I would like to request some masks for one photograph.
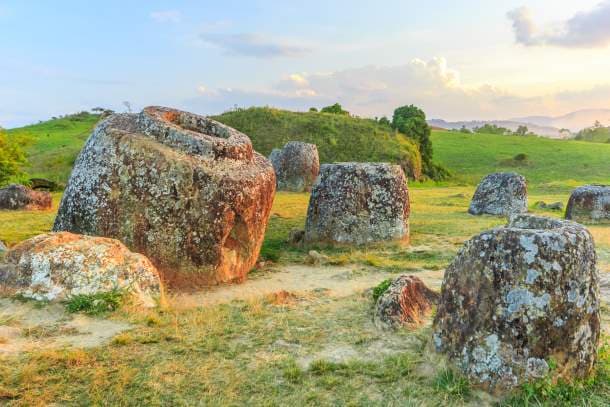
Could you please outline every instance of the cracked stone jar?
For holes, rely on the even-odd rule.
[[[484,232],[468,241],[445,272],[440,301],[433,325],[433,342],[437,351],[446,354],[451,361],[474,381],[491,390],[508,389],[549,374],[567,379],[586,377],[591,371],[595,362],[600,333],[599,275],[596,269],[596,255],[592,235],[583,227],[577,223],[527,215],[515,215],[507,226]]]
[[[243,279],[256,262],[263,240],[275,192],[275,176],[271,162],[253,150],[250,139],[244,134],[205,117],[164,107],[148,107],[138,114],[117,114],[99,123],[78,157],[63,197],[53,230],[117,238],[133,251],[147,255],[158,269],[163,279],[172,287],[190,288]]]

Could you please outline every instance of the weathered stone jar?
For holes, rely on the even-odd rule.
[[[203,116],[162,107],[147,107],[139,114],[118,114],[110,117],[98,125],[78,157],[60,206],[53,229],[117,238],[133,250],[149,257],[170,286],[187,288],[243,279],[256,261],[261,247],[275,191],[275,176],[270,161],[254,151],[248,136]]]
[[[19,210],[41,210],[50,209],[52,205],[52,198],[50,193],[37,191],[31,189],[19,184],[12,184],[4,188],[0,189],[0,209]]]
[[[527,212],[527,184],[524,177],[515,173],[494,173],[486,176],[479,184],[472,199],[468,212],[473,215],[481,215],[485,214],[503,216]]]
[[[566,211],[566,219],[574,220],[579,222],[590,223],[610,223],[610,186],[596,185],[587,185],[575,189],[571,194]]]
[[[378,241],[393,240],[409,240],[409,226],[410,204],[406,178],[400,166],[383,163],[338,163],[322,165],[319,176],[312,189],[307,215],[305,234],[305,241],[347,244],[364,244]]]
[[[317,145],[296,141],[290,141],[281,149],[274,149],[269,157],[275,170],[278,190],[297,192],[309,191],[319,173],[320,166]]]
[[[442,287],[441,297],[434,323],[434,343],[437,350],[446,354],[471,379],[493,390],[507,389],[549,374],[568,379],[588,376],[594,364],[600,333],[599,284],[594,243],[590,233],[577,223],[519,214],[507,226],[484,232],[468,241],[446,271]],[[556,369],[550,370],[551,359],[556,363]]]

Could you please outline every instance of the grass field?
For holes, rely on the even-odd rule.
[[[283,297],[269,297],[187,309],[169,307],[147,311],[124,308],[105,317],[134,324],[136,329],[117,335],[111,343],[95,349],[40,350],[6,358],[0,364],[0,404],[29,405],[53,404],[66,405],[353,405],[479,405],[493,403],[518,406],[538,401],[550,405],[584,405],[603,406],[610,396],[610,354],[602,347],[602,360],[594,380],[569,386],[544,383],[518,391],[510,400],[493,399],[472,387],[462,378],[446,369],[444,361],[428,349],[429,327],[384,334],[371,324],[372,299],[367,291],[336,299],[322,290]],[[474,234],[505,222],[502,218],[469,216],[466,210],[473,187],[441,187],[412,189],[412,243],[410,248],[389,244],[357,249],[317,248],[335,264],[357,263],[365,267],[358,273],[404,272],[416,273],[444,269],[464,241]],[[276,263],[269,269],[256,271],[256,275],[274,273],[274,268],[289,263],[304,263],[308,248],[293,248],[286,244],[287,230],[304,225],[308,194],[277,193],[262,255],[273,258]],[[51,227],[51,213],[18,213],[3,211],[0,215],[0,224],[4,225],[0,238],[14,242]],[[591,229],[597,241],[602,270],[610,271],[610,228],[600,226]],[[531,200],[566,201],[567,194],[542,194],[532,196]],[[15,215],[29,215],[27,223]],[[546,211],[550,217],[561,214]]]
[[[25,150],[27,154],[29,164],[24,170],[32,177],[46,178],[61,183],[66,183],[77,155],[95,125],[99,119],[99,115],[87,114],[78,114],[48,121],[37,124],[16,129],[12,129],[8,131],[9,136],[17,137],[25,141]]]
[[[525,176],[532,188],[560,192],[585,183],[610,183],[610,144],[604,144],[575,141],[554,140],[530,136],[524,137],[481,134],[466,134],[455,132],[433,131],[434,158],[453,172],[453,182],[475,185],[486,174],[496,171],[515,171]],[[513,159],[519,154],[526,154],[527,158],[523,163]]]

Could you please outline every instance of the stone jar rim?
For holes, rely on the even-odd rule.
[[[159,106],[150,106],[143,109],[138,116],[138,130],[148,136],[154,138],[161,143],[188,153],[210,159],[230,159],[248,161],[253,160],[253,149],[251,141],[248,136],[239,131],[207,117],[176,109]]]

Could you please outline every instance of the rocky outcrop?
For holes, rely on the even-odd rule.
[[[575,189],[571,194],[566,211],[566,219],[574,220],[579,222],[590,223],[610,223],[610,186],[596,185],[587,185]]]
[[[12,184],[7,187],[0,189],[0,209],[19,210],[41,210],[50,209],[52,205],[52,196],[47,192],[43,192],[35,191],[22,185],[16,184]]]
[[[281,149],[274,149],[269,157],[275,170],[278,190],[297,192],[309,191],[311,188],[319,172],[320,166],[318,152],[316,145],[297,141],[290,141]]]
[[[525,178],[518,174],[514,173],[495,173],[486,176],[479,184],[473,197],[468,212],[473,215],[482,215],[484,214],[506,216],[513,214],[523,213],[527,212],[527,186]]]
[[[493,390],[507,389],[549,374],[567,379],[586,377],[591,371],[595,361],[600,332],[599,276],[596,267],[596,255],[593,239],[585,228],[576,223],[526,215],[518,215],[513,218],[507,226],[484,232],[468,241],[445,272],[440,301],[434,323],[434,343],[437,351],[446,353],[457,366],[474,381]],[[550,364],[555,364],[556,368],[551,371]]]
[[[130,249],[148,256],[170,286],[181,288],[190,288],[230,281],[241,281],[257,261],[275,192],[275,177],[273,168],[267,159],[254,151],[250,140],[246,135],[205,117],[168,108],[148,107],[139,114],[118,114],[110,117],[97,126],[78,157],[60,206],[53,229],[120,239]]]
[[[416,326],[421,324],[425,316],[429,314],[439,298],[439,294],[428,288],[419,277],[408,275],[403,275],[394,280],[389,287],[378,299],[375,305],[374,318],[374,322],[377,327],[381,329],[395,329],[407,325]]]
[[[160,294],[159,276],[154,266],[145,256],[131,252],[119,241],[112,239],[79,235],[63,232],[40,235],[25,241],[11,249],[6,256],[6,263],[0,273],[0,283],[16,288],[18,294],[32,299],[54,301],[67,300],[72,296],[81,294],[88,295],[119,290],[132,294],[141,304],[152,307],[155,303],[155,297]]]
[[[320,174],[312,189],[307,215],[305,233],[305,242],[320,242],[354,244],[364,244],[377,241],[392,240],[408,240],[410,207],[407,180],[400,166],[383,163],[337,163],[339,164],[322,164]]]

